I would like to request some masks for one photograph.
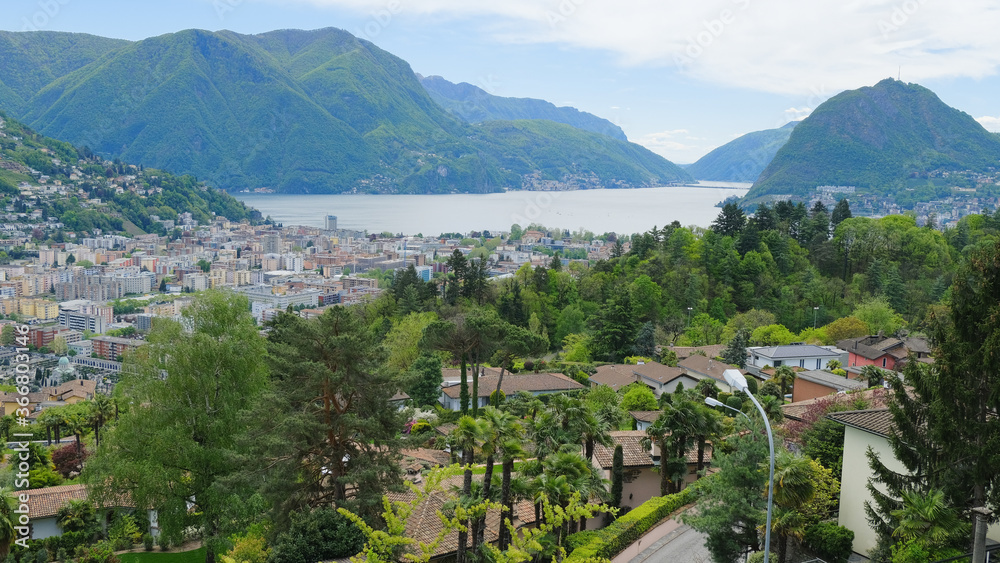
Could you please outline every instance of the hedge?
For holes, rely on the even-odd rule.
[[[581,561],[596,557],[611,559],[637,540],[649,530],[672,513],[695,500],[698,494],[693,486],[689,486],[679,493],[661,497],[655,497],[635,508],[606,527],[596,531],[585,531],[567,537],[567,545],[576,547],[565,560],[566,562]]]

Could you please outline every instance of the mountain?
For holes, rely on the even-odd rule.
[[[754,182],[780,149],[788,140],[797,122],[790,122],[780,128],[751,132],[713,150],[694,163],[684,169],[698,180],[737,182]]]
[[[814,194],[817,187],[822,185],[855,186],[859,192],[883,196],[893,196],[905,190],[921,191],[938,185],[948,191],[950,185],[962,182],[974,182],[972,176],[983,173],[993,175],[1000,166],[1000,137],[988,132],[969,115],[946,105],[931,91],[918,85],[886,79],[873,86],[842,92],[822,104],[794,129],[787,143],[781,148],[744,198],[746,204],[770,194],[789,194],[804,197]]]
[[[618,126],[607,120],[571,107],[558,107],[544,100],[529,98],[519,98],[495,96],[476,86],[464,82],[455,84],[439,76],[424,77],[418,74],[418,78],[433,100],[457,117],[468,123],[478,123],[491,120],[506,120],[543,119],[566,124],[581,129],[605,135],[623,141],[627,140],[625,133]]]
[[[161,221],[177,221],[179,214],[189,213],[203,226],[222,216],[234,222],[246,220],[259,224],[262,219],[259,212],[248,207],[225,192],[206,187],[191,176],[175,176],[169,173],[118,161],[109,161],[61,141],[43,136],[0,112],[0,207],[15,211],[4,216],[4,220],[15,229],[7,235],[26,237],[26,232],[37,231],[62,234],[62,230],[93,234],[97,228],[104,233],[127,233],[135,235],[153,232],[164,235],[167,230]],[[41,210],[41,216],[34,220],[25,215],[30,210]],[[58,224],[46,219],[58,218]]]
[[[342,30],[330,28],[312,31],[284,30],[255,35],[189,30],[132,42],[112,44],[95,42],[88,54],[102,53],[85,64],[57,67],[64,72],[31,94],[24,85],[17,92],[25,101],[20,112],[11,104],[10,112],[40,132],[106,155],[160,169],[195,173],[210,184],[229,190],[267,188],[286,193],[433,193],[502,191],[530,186],[538,176],[570,186],[595,174],[599,186],[645,187],[689,180],[689,176],[661,157],[624,141],[591,142],[570,128],[520,126],[518,136],[501,135],[492,127],[463,123],[432,100],[406,62]],[[23,34],[21,60],[40,58],[51,35]],[[581,168],[580,162],[599,163],[597,167]],[[622,154],[631,154],[636,160],[622,162]]]

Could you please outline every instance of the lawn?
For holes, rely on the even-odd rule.
[[[184,552],[166,553],[154,551],[152,552],[142,552],[124,553],[119,556],[122,563],[202,563],[205,561],[206,549],[203,547],[198,549]]]

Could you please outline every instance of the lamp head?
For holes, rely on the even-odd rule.
[[[722,407],[726,406],[721,402],[714,398],[710,397],[706,397],[704,402],[708,405],[714,407]]]
[[[728,369],[723,372],[723,376],[730,386],[742,392],[747,392],[748,387],[746,379],[740,371],[736,369]]]

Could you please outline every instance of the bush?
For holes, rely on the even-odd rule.
[[[152,535],[147,533],[142,536],[142,542],[144,546],[145,551],[149,552],[153,550],[154,546],[154,539]]]
[[[804,536],[804,543],[807,549],[831,563],[845,563],[851,554],[854,537],[854,532],[844,527],[828,522],[820,522],[808,528]]]
[[[43,547],[37,551],[35,558],[36,563],[48,563],[49,559],[49,553],[46,548]]]
[[[696,499],[697,493],[694,487],[688,487],[679,493],[661,497],[654,497],[616,520],[608,526],[595,532],[581,532],[567,537],[567,545],[576,546],[565,561],[581,561],[597,557],[611,559],[633,543],[655,525],[675,511]],[[576,538],[582,534],[586,534],[581,538]]]
[[[79,472],[82,468],[83,463],[89,454],[86,449],[82,449],[82,455],[78,454],[76,445],[73,443],[69,443],[55,450],[52,454],[52,461],[55,466],[55,470],[62,475],[63,478],[69,478],[72,473]]]
[[[764,559],[765,551],[759,551],[755,552],[749,556],[748,563],[763,563]],[[769,559],[771,561],[778,561],[778,555],[771,551]]]
[[[353,523],[331,508],[321,508],[308,513],[295,515],[289,530],[279,535],[274,542],[270,559],[271,563],[311,563],[356,555],[364,547],[365,536]]]
[[[102,541],[90,546],[79,546],[76,551],[78,563],[120,563],[119,559],[114,553],[114,548],[110,542]]]
[[[128,514],[121,514],[108,533],[109,543],[117,550],[121,550],[130,549],[141,540],[142,534],[134,518]]]
[[[59,548],[56,555],[56,560],[57,560],[63,563],[67,562],[69,557],[67,550],[63,548]]]
[[[271,550],[267,548],[265,538],[258,532],[250,531],[243,535],[239,535],[231,537],[233,548],[225,555],[236,563],[267,563]]]
[[[419,420],[413,424],[410,428],[410,434],[414,435],[433,430],[433,427],[425,420]]]

